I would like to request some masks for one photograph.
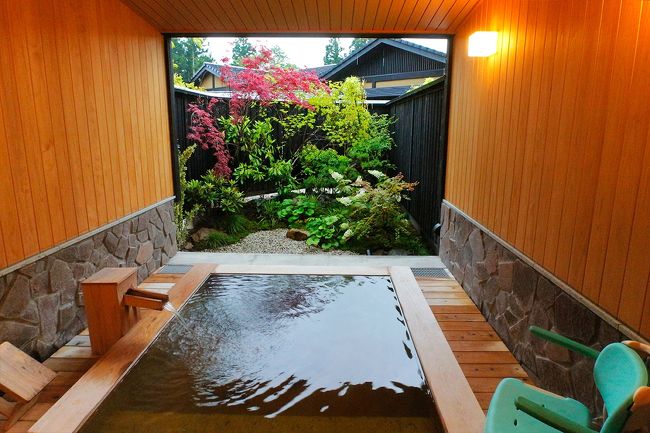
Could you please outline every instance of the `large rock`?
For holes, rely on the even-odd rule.
[[[206,239],[209,235],[218,231],[217,229],[203,227],[203,228],[198,229],[198,230],[190,236],[192,240],[195,245]]]

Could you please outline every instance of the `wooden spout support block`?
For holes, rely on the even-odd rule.
[[[104,268],[81,283],[87,319],[92,352],[98,355],[102,355],[127,332],[137,319],[137,311],[124,304],[123,299],[126,292],[137,286],[137,268]]]

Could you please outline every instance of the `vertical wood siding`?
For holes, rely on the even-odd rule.
[[[0,61],[0,269],[136,211],[172,195],[164,47],[161,34],[118,0],[61,1],[55,0],[18,2],[2,0],[0,4],[0,26],[3,36],[3,49]]]
[[[631,328],[650,338],[650,127],[650,3],[639,0],[483,0],[460,26],[455,41],[457,53],[453,65],[447,182],[447,199]],[[466,55],[468,35],[478,30],[500,31],[498,54],[488,58],[470,58]]]

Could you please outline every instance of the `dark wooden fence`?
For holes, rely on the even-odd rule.
[[[187,111],[187,104],[194,103],[200,98],[208,98],[207,93],[200,92],[186,89],[175,88],[174,96],[175,96],[174,106],[175,114],[174,118],[177,137],[177,144],[179,153],[183,151],[191,144],[186,137],[191,125],[190,115]],[[208,151],[198,148],[193,154],[188,162],[187,169],[187,179],[198,179],[205,173],[215,165],[215,157]]]
[[[445,99],[446,81],[443,77],[393,101],[388,104],[390,114],[395,117],[394,131],[395,147],[391,153],[391,161],[397,166],[396,171],[404,174],[406,180],[419,183],[416,189],[405,203],[405,207],[419,227],[422,235],[434,250],[434,254],[438,252],[439,242],[438,235],[434,227],[440,220],[440,209],[443,198],[446,156],[446,142],[444,129],[446,113]]]

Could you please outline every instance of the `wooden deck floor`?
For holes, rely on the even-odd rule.
[[[529,378],[526,373],[469,297],[455,280],[448,279],[416,277],[427,301],[450,345],[455,356],[483,410],[487,410],[489,403],[498,383],[504,378],[511,377],[519,378],[528,382]]]
[[[518,363],[460,286],[454,280],[446,279],[417,277],[417,280],[452,349],[482,408],[486,410],[498,382],[505,377],[516,377],[528,380],[525,372]],[[94,363],[97,358],[91,353],[89,337],[85,329],[43,363],[56,372],[58,376],[45,389],[39,397],[38,403],[25,414],[8,432],[13,433],[25,433]],[[149,290],[168,291],[184,274],[153,274],[140,286]]]

